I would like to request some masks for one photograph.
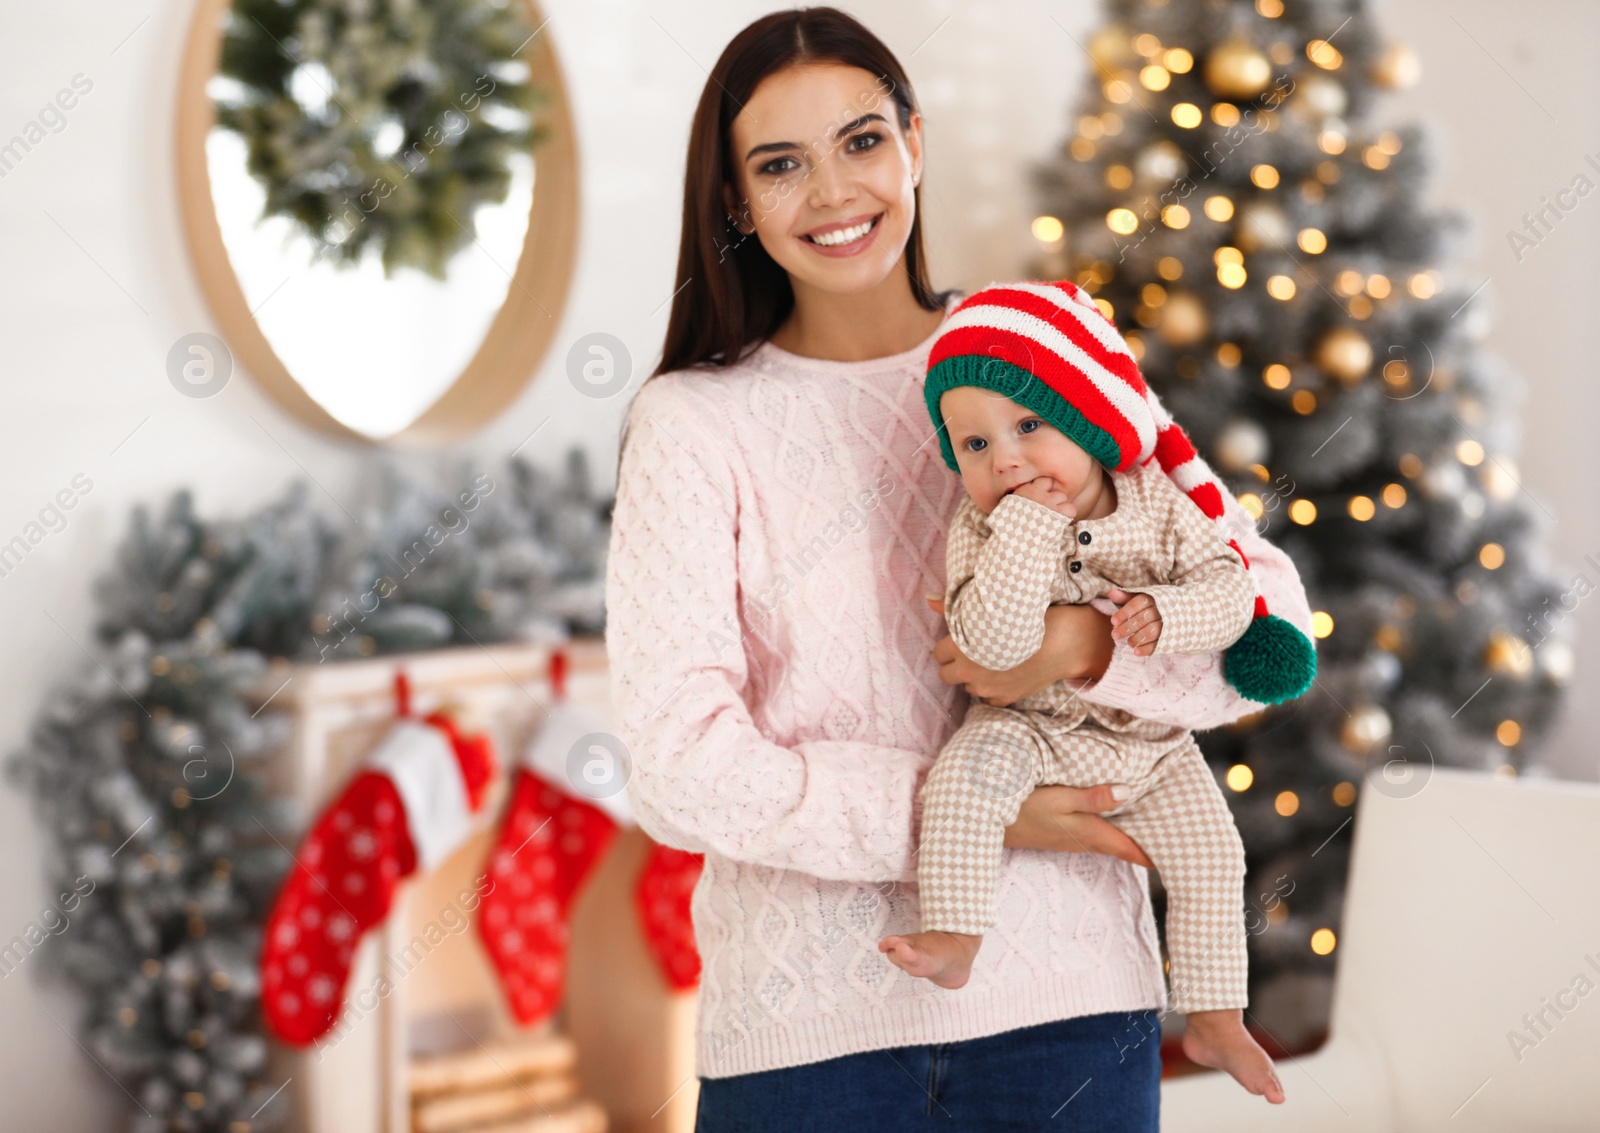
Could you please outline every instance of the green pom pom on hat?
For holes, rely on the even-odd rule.
[[[1224,677],[1246,698],[1268,704],[1276,704],[1295,699],[1310,689],[1316,673],[1316,654],[1311,641],[1293,625],[1279,616],[1270,614],[1254,618],[1242,636],[1224,651]]]

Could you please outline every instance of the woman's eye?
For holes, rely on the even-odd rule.
[[[875,132],[868,132],[852,136],[847,144],[854,148],[859,152],[874,148],[882,139],[882,135]],[[858,147],[854,144],[858,142],[867,143]]]
[[[760,168],[759,172],[764,175],[779,175],[789,172],[790,168],[779,168],[787,163],[792,167],[796,164],[792,158],[785,157],[773,160]]]

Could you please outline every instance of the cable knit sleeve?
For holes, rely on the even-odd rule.
[[[1084,699],[1158,721],[1198,730],[1218,727],[1263,710],[1267,705],[1243,697],[1223,676],[1223,653],[1138,655],[1123,641],[1116,641],[1110,663],[1100,679],[1074,685]],[[1265,539],[1255,528],[1255,521],[1220,480],[1228,523],[1271,610],[1312,636],[1311,609],[1298,572],[1288,555]],[[1107,613],[1115,608],[1106,599],[1096,599],[1093,604]]]
[[[663,844],[827,879],[852,881],[915,880],[913,814],[928,754],[848,741],[808,741],[789,748],[770,741],[754,724],[746,701],[748,660],[739,603],[739,481],[697,395],[665,375],[645,383],[630,409],[606,569],[607,644],[615,722],[633,763],[628,794],[641,828]]]

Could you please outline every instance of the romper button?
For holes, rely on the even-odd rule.
[[[1071,572],[1076,573],[1080,571],[1082,565],[1080,561],[1075,559],[1070,562],[1070,566],[1069,568]]]
[[[1091,534],[1087,531],[1080,531],[1078,535],[1079,542],[1086,545],[1091,542]]]

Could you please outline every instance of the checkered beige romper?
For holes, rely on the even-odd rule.
[[[923,929],[981,934],[992,925],[1005,826],[1015,820],[1023,800],[1036,785],[1121,783],[1133,788],[1129,800],[1104,815],[1135,840],[1153,860],[1168,894],[1166,926],[1173,1008],[1183,1012],[1246,1007],[1246,947],[1243,920],[1244,850],[1224,798],[1190,731],[1080,699],[1064,682],[1004,708],[972,702],[961,726],[945,745],[922,790],[919,878]],[[958,509],[948,540],[946,619],[956,644],[973,662],[998,671],[1029,659],[1042,645],[1047,605],[1088,602],[1114,587],[1151,595],[1163,622],[1155,653],[1205,653],[1223,649],[1243,634],[1253,616],[1255,587],[1246,569],[1206,515],[1153,462],[1110,474],[1117,494],[1115,510],[1099,520],[1075,520],[1019,495],[1004,496],[987,518],[967,497]]]

